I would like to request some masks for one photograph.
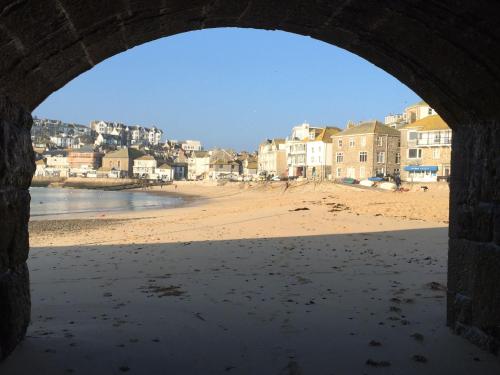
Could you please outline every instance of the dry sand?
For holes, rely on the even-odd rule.
[[[431,185],[430,190],[396,193],[327,184],[295,184],[285,190],[285,183],[252,186],[233,184],[222,187],[198,183],[181,183],[161,189],[190,197],[188,206],[170,209],[80,217],[76,220],[31,222],[31,253],[29,261],[32,282],[33,316],[27,339],[0,368],[0,374],[284,374],[500,374],[500,360],[451,333],[445,325],[445,302],[448,190],[445,184]]]

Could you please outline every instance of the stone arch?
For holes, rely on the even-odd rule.
[[[22,338],[29,320],[29,280],[25,263],[28,251],[27,223],[29,215],[29,194],[27,190],[34,167],[29,137],[31,122],[29,112],[55,91],[83,72],[109,57],[147,41],[192,30],[219,27],[244,27],[286,31],[312,37],[348,50],[368,60],[399,79],[432,105],[455,130],[451,202],[448,310],[448,324],[486,346],[495,347],[500,336],[500,296],[496,269],[500,264],[500,95],[500,26],[497,17],[500,12],[500,3],[489,0],[465,1],[444,0],[440,1],[408,0],[392,1],[340,0],[120,0],[114,1],[86,0],[1,0],[0,5],[0,198],[0,214],[4,217],[6,234],[0,243],[0,358],[9,353]]]

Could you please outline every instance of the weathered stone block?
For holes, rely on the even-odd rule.
[[[500,190],[500,124],[492,121],[462,126],[454,129],[452,161],[453,169],[450,194],[450,235],[448,265],[448,300],[447,317],[448,325],[458,333],[479,345],[491,351],[498,351],[500,344]]]
[[[0,191],[0,217],[2,217],[2,234],[0,237],[0,273],[23,263],[27,260],[29,249],[28,227],[30,204],[30,196],[28,190],[9,190],[5,191]]]
[[[28,189],[35,169],[34,159],[34,155],[31,143],[30,131],[32,123],[32,116],[21,107],[13,103],[5,97],[0,96],[0,190],[16,188],[23,189]]]
[[[0,275],[0,359],[5,358],[16,346],[24,337],[30,321],[30,314],[31,308],[29,282],[29,273],[27,265],[25,263]]]
[[[500,347],[500,293],[498,292],[500,283],[500,275],[498,271],[500,263],[500,247],[492,243],[484,243],[461,239],[450,239],[449,248],[448,287],[448,300],[447,317],[448,325],[460,334],[477,344],[495,353]]]

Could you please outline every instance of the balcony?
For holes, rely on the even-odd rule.
[[[446,138],[430,139],[417,139],[416,141],[416,145],[419,146],[451,146],[451,138],[449,137],[444,137]]]

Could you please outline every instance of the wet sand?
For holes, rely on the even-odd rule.
[[[171,209],[124,213],[82,219],[78,229],[66,230],[76,222],[62,220],[56,224],[57,235],[40,227],[32,232],[29,264],[32,278],[33,316],[27,339],[0,368],[0,374],[287,374],[500,374],[500,360],[451,333],[445,325],[445,299],[447,236],[447,216],[448,194],[446,186],[436,186],[425,193],[417,190],[406,193],[380,192],[327,184],[292,186],[285,190],[284,184],[250,187],[237,184],[223,187],[187,183],[178,185],[175,193],[199,196],[191,205]]]

